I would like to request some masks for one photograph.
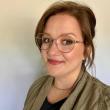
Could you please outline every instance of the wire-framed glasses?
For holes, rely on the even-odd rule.
[[[75,35],[73,33],[69,33],[60,35],[57,39],[53,39],[49,34],[45,33],[39,33],[38,35],[37,33],[36,39],[35,37],[36,43],[38,46],[40,50],[49,50],[51,47],[53,43],[54,42],[59,50],[62,52],[67,53],[65,52],[70,52],[74,47],[76,43],[83,43],[83,41],[81,41],[75,40]]]

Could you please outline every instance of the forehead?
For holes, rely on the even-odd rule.
[[[76,36],[76,37],[81,39],[82,37],[81,31],[79,23],[75,17],[73,16],[71,16],[67,14],[56,14],[58,15],[51,16],[48,20],[46,24],[44,32],[47,33],[48,33],[52,36],[56,38],[57,37],[61,35],[61,34],[72,33]]]

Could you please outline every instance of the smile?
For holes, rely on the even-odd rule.
[[[52,59],[48,59],[48,63],[54,65],[58,65],[59,64],[64,63],[64,61],[60,61]]]

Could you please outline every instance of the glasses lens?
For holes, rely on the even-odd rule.
[[[39,49],[41,49],[42,41],[42,39],[38,37],[36,37],[35,40],[37,45]]]
[[[65,52],[69,52],[73,49],[75,42],[73,35],[69,34],[65,34],[67,35],[63,35],[59,37],[57,37],[59,38],[55,40],[57,41],[56,44],[57,46],[60,51]],[[43,50],[46,50],[50,48],[53,42],[53,40],[49,35],[44,33],[42,33],[38,34],[38,36],[36,38],[36,42],[39,48]]]
[[[39,35],[38,33],[36,40],[37,38],[36,42],[37,40],[37,46],[38,44],[39,48],[43,50],[48,49],[51,43],[51,39],[48,34],[40,33]]]
[[[42,39],[42,44],[41,49],[48,49],[51,43],[51,38],[50,38],[47,36],[43,36]]]
[[[68,52],[72,50],[74,46],[75,42],[75,39],[74,41],[73,37],[67,35],[60,37],[58,40],[58,47],[61,51],[66,52]]]

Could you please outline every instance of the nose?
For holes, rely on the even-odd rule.
[[[57,55],[61,54],[60,50],[59,50],[57,45],[55,41],[53,41],[48,51],[48,55],[54,56]]]

